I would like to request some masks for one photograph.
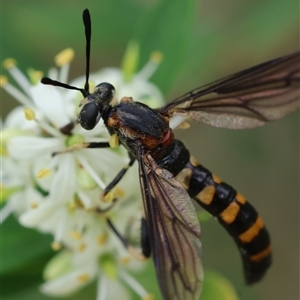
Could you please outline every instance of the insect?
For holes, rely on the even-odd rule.
[[[223,182],[195,160],[181,141],[175,139],[173,132],[169,125],[170,118],[178,114],[188,116],[197,122],[213,126],[234,129],[254,128],[283,117],[299,108],[300,68],[299,64],[300,52],[293,53],[264,63],[191,91],[157,109],[153,109],[128,97],[123,97],[118,105],[112,106],[115,89],[110,83],[101,83],[96,86],[94,92],[89,92],[89,75],[91,32],[91,21],[88,9],[83,12],[86,40],[86,81],[83,89],[46,78],[42,78],[42,83],[80,91],[85,98],[78,118],[80,125],[87,130],[93,130],[101,117],[111,136],[115,135],[128,151],[130,159],[129,165],[122,169],[103,192],[108,193],[122,178],[130,166],[137,160],[145,215],[142,228],[142,242],[143,254],[149,257],[152,252],[159,284],[164,299],[188,300],[199,299],[203,280],[203,270],[201,256],[200,226],[191,198],[216,218],[225,229],[233,238],[241,254],[246,283],[250,284],[259,281],[265,274],[271,263],[271,246],[269,234],[261,218],[253,206],[231,186]],[[84,148],[100,148],[109,147],[109,142],[95,143],[84,143]]]

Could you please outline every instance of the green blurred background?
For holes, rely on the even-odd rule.
[[[2,60],[8,57],[14,57],[23,71],[30,67],[46,71],[53,65],[53,57],[65,47],[74,47],[76,54],[71,70],[71,79],[84,73],[84,39],[81,13],[84,8],[90,8],[93,26],[92,47],[92,72],[107,66],[119,66],[128,41],[134,37],[141,45],[140,67],[144,65],[152,51],[161,50],[165,58],[153,79],[169,100],[191,89],[221,77],[270,59],[296,51],[299,47],[299,0],[263,0],[240,1],[226,0],[194,1],[109,0],[71,1],[15,1],[2,1],[1,26],[2,43],[1,50]],[[246,196],[262,215],[272,236],[274,255],[274,262],[264,281],[250,288],[243,285],[240,256],[231,239],[215,221],[211,220],[202,224],[203,257],[205,268],[218,270],[233,283],[242,300],[264,300],[299,299],[299,113],[295,113],[279,121],[261,128],[247,131],[231,131],[193,124],[190,130],[177,132],[199,161]],[[51,255],[47,246],[51,239],[38,236],[32,231],[24,233],[11,218],[2,226],[2,299],[48,299],[36,293],[34,285],[44,264]],[[2,117],[17,103],[1,90]],[[92,299],[93,289],[88,287],[77,299]],[[142,280],[149,291],[153,287],[146,274]],[[32,249],[40,249],[37,254]],[[27,238],[20,239],[21,235]]]

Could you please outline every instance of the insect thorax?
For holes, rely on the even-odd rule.
[[[113,131],[117,133],[121,142],[131,153],[136,154],[137,147],[143,147],[148,152],[156,151],[160,148],[165,147],[172,143],[173,139],[173,135],[172,131],[169,127],[168,120],[146,105],[138,102],[130,101],[124,101],[112,108],[107,123],[110,133]]]

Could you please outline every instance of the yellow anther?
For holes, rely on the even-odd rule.
[[[7,77],[2,75],[0,77],[0,87],[2,87],[6,85],[8,81]]]
[[[32,202],[30,205],[30,206],[32,209],[36,209],[38,207],[38,203],[36,202]]]
[[[75,240],[78,240],[82,238],[82,237],[81,233],[75,230],[73,230],[70,232],[70,236]]]
[[[190,128],[190,124],[187,122],[183,122],[177,127],[175,128],[178,129],[186,129]]]
[[[33,109],[29,108],[24,108],[24,111],[23,109],[25,116],[25,118],[30,121],[34,120],[35,118],[35,113]]]
[[[73,49],[69,48],[65,49],[55,56],[55,59],[54,59],[57,66],[60,67],[71,62],[73,59],[75,54]]]
[[[121,258],[120,261],[122,265],[128,265],[131,260],[132,259],[128,256],[125,256]]]
[[[107,234],[101,234],[97,237],[97,241],[98,245],[102,246],[106,243],[107,239]]]
[[[83,283],[88,282],[86,281],[90,280],[90,275],[88,274],[82,274],[77,277],[78,281],[82,282]]]
[[[31,69],[28,69],[27,73],[29,77],[32,84],[36,84],[40,82],[40,80],[43,76],[43,72],[38,70],[36,70],[29,68]]]
[[[81,253],[85,251],[87,247],[88,246],[84,243],[82,243],[78,246],[77,251]]]
[[[55,251],[57,251],[61,249],[62,247],[60,243],[55,241],[51,243],[51,248]]]
[[[141,299],[143,300],[154,300],[154,295],[150,294],[147,294],[146,296]]]
[[[114,197],[114,193],[112,192],[107,193],[104,197],[103,200],[103,201],[107,203],[111,203],[113,201]]]
[[[38,179],[42,179],[47,177],[51,174],[51,170],[49,169],[42,169],[38,172],[37,177]]]
[[[118,134],[114,134],[110,137],[109,144],[111,148],[117,148],[119,145],[119,139],[117,135]]]
[[[159,51],[155,51],[151,53],[150,57],[151,61],[152,61],[156,63],[160,63],[163,59],[163,54]]]
[[[114,192],[116,196],[116,198],[121,198],[125,196],[125,192],[124,189],[120,188],[121,187],[116,187],[114,190]]]
[[[12,58],[7,58],[9,59],[5,59],[3,62],[3,64],[4,68],[8,69],[16,66],[16,60]]]
[[[74,211],[78,206],[76,202],[71,202],[69,203],[68,204],[68,208],[70,211]]]

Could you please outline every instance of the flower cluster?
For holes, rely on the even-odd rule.
[[[93,280],[98,280],[97,299],[117,299],[119,294],[124,299],[129,299],[129,294],[123,283],[128,286],[143,299],[151,299],[151,295],[130,275],[128,271],[138,272],[144,265],[132,258],[107,223],[108,218],[123,235],[131,223],[136,224],[142,216],[142,204],[136,166],[132,167],[114,190],[106,197],[101,197],[102,191],[122,167],[128,163],[128,155],[124,149],[80,149],[66,152],[72,146],[86,142],[107,142],[110,138],[101,120],[92,131],[86,131],[76,124],[78,109],[81,98],[77,92],[40,84],[42,73],[31,69],[26,77],[17,67],[14,60],[8,58],[3,64],[20,88],[17,88],[9,83],[6,77],[1,76],[1,87],[20,102],[20,106],[11,111],[2,125],[2,138],[1,143],[2,163],[1,184],[3,206],[1,212],[1,223],[13,212],[23,226],[34,228],[44,233],[50,233],[53,237],[52,248],[60,252],[47,264],[44,273],[45,281],[40,290],[48,295],[59,296],[69,295]],[[138,50],[136,43],[131,43],[126,53],[122,69],[108,68],[90,75],[90,85],[94,86],[101,82],[109,82],[115,86],[117,92],[115,97],[130,96],[137,101],[145,102],[149,105],[157,106],[163,104],[163,98],[158,88],[148,81],[158,65],[161,58],[160,53],[154,53],[144,68],[138,72],[128,66],[136,65]],[[73,49],[66,49],[56,56],[55,60],[57,67],[50,70],[48,76],[52,79],[68,83],[69,67],[74,55]],[[85,75],[70,82],[74,86],[83,86]],[[66,134],[65,130],[69,125],[72,129]]]

